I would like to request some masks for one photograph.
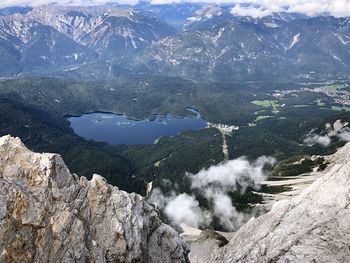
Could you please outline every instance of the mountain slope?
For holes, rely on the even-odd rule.
[[[96,7],[65,7],[54,5],[46,5],[34,9],[24,14],[17,13],[12,15],[0,17],[0,32],[1,50],[9,59],[9,65],[4,66],[4,70],[0,72],[0,76],[6,76],[17,75],[22,68],[24,75],[33,74],[45,74],[49,72],[63,72],[83,66],[87,64],[100,62],[119,61],[122,57],[141,49],[166,36],[173,35],[176,30],[150,13],[135,11],[131,9],[124,9],[106,6]],[[5,50],[5,46],[11,46],[15,50]],[[10,55],[16,53],[16,56]]]
[[[44,25],[31,18],[24,15],[16,15],[5,17],[0,17],[0,40],[2,48],[7,47],[7,56],[11,56],[11,61],[4,60],[4,68],[8,67],[8,71],[2,70],[0,75],[7,76],[16,75],[23,71],[28,71],[32,72],[38,68],[40,72],[44,72],[52,66],[56,68],[73,65],[82,64],[96,60],[98,57],[96,52],[75,42],[71,39],[49,26]]]
[[[270,212],[255,219],[253,218],[236,233],[225,247],[215,250],[209,262],[220,262],[224,263],[231,262],[347,262],[350,257],[350,250],[348,245],[350,241],[350,227],[347,220],[350,215],[350,202],[349,198],[350,190],[350,144],[347,144],[334,155],[329,157],[330,165],[324,172],[320,172],[322,176],[298,196],[290,200],[281,201],[275,204]]]
[[[0,63],[0,69],[1,75],[10,75],[17,74],[22,71],[20,63],[20,53],[12,43],[4,39],[0,39],[0,56],[5,63]]]
[[[165,74],[193,78],[205,78],[233,80],[269,79],[275,80],[281,78],[290,79],[329,78],[348,77],[350,62],[349,58],[350,52],[348,39],[350,39],[349,20],[344,18],[322,17],[303,19],[295,19],[291,21],[281,21],[278,27],[267,26],[265,20],[258,20],[246,17],[241,18],[206,29],[184,32],[173,37],[168,37],[146,49],[134,62],[135,67],[159,74]]]
[[[177,29],[182,30],[185,23],[188,17],[192,16],[194,12],[202,8],[203,3],[197,3],[175,2],[167,4],[165,3],[161,4],[151,3],[143,1],[139,1],[135,8],[139,10],[142,10],[153,13],[160,18]]]
[[[53,5],[47,5],[35,9],[27,15],[41,23],[52,27],[78,43],[88,47],[104,55],[120,55],[126,52],[141,49],[162,38],[176,33],[175,29],[150,13],[146,12],[136,11],[130,8],[124,8],[107,6],[91,7],[65,7]]]
[[[266,16],[257,18],[247,17],[238,16],[231,12],[231,7],[221,7],[216,6],[212,7],[204,7],[194,12],[192,16],[188,17],[186,22],[184,25],[184,30],[190,30],[209,29],[224,23],[235,21],[241,21],[245,20],[254,23],[260,23],[268,27],[272,28],[276,28],[283,24],[283,23],[292,21],[298,19],[307,18],[307,16],[296,13],[285,13],[287,12],[276,13]]]
[[[107,184],[101,176],[95,175],[91,181],[70,173],[59,155],[51,154],[37,154],[30,151],[18,140],[9,136],[0,137],[0,185],[2,190],[0,194],[0,246],[2,250],[0,257],[0,262],[152,262],[158,263],[169,262],[188,262],[186,254],[186,246],[175,230],[161,222],[155,210],[144,201],[142,197],[136,194],[129,194]]]
[[[324,16],[310,18],[299,14],[277,13],[261,18],[244,17],[233,15],[228,7],[203,7],[190,4],[186,13],[186,4],[166,5],[163,10],[158,6],[150,7],[139,3],[138,8],[118,7],[109,5],[94,7],[64,7],[56,5],[47,5],[36,8],[24,14],[17,13],[12,15],[0,17],[0,52],[6,59],[0,69],[0,77],[23,75],[66,76],[81,78],[106,79],[128,72],[165,75],[196,79],[233,81],[260,80],[278,81],[283,80],[303,81],[308,80],[347,79],[350,72],[350,22],[349,18],[337,18]],[[176,30],[147,10],[162,14],[168,13],[172,7],[174,11],[174,16],[178,15],[183,18],[184,14],[194,13],[188,20],[184,31],[176,34]]]
[[[97,53],[75,42],[59,32],[48,26],[38,25],[30,28],[29,33],[31,36],[29,41],[21,46],[21,61],[27,70],[29,70],[34,67],[44,67],[44,68],[52,66],[58,67],[62,65],[71,65],[78,64],[78,65],[92,61],[97,59],[98,57]]]
[[[1,8],[0,11],[0,16],[4,16],[11,15],[16,13],[20,13],[23,14],[28,12],[33,9],[32,8],[27,6],[12,6],[14,7]]]
[[[103,22],[81,38],[80,42],[101,54],[102,57],[116,60],[119,56],[129,52],[133,52],[144,48],[150,45],[154,42],[167,36],[175,34],[175,29],[155,17],[135,12],[131,10],[115,10],[104,17]]]

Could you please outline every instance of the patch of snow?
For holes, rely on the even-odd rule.
[[[348,37],[338,34],[334,34],[339,40],[343,45],[346,45],[350,43],[350,41],[349,41],[344,38],[348,38]]]
[[[298,34],[294,36],[292,42],[290,44],[288,49],[290,49],[296,45],[300,40],[300,33],[298,33]]]
[[[64,72],[72,71],[80,68],[79,65],[78,67],[68,68],[70,69],[65,69]]]
[[[270,22],[265,22],[264,25],[269,28],[278,28],[279,27],[276,23]]]
[[[222,35],[225,30],[225,28],[224,27],[220,28],[220,29],[215,37],[213,37],[213,42],[215,43],[220,39]]]
[[[342,59],[337,56],[333,54],[331,54],[334,59],[340,62],[344,65],[345,65]]]
[[[243,61],[243,60],[245,56],[243,54],[239,54],[238,57],[239,58],[233,57],[233,61]]]
[[[175,59],[169,59],[169,62],[174,66],[178,65],[179,64],[181,63],[179,62]]]
[[[187,18],[188,21],[192,22],[196,22],[201,21],[201,19],[203,18],[194,16],[192,17]]]

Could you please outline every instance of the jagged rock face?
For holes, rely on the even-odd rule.
[[[0,249],[0,262],[160,262],[187,262],[186,246],[176,231],[161,222],[155,210],[145,202],[142,197],[136,194],[129,194],[107,184],[101,176],[95,175],[90,182],[85,178],[70,174],[61,157],[54,154],[39,154],[29,151],[20,141],[9,136],[0,138]]]
[[[228,245],[221,249],[217,249],[212,253],[212,257],[208,262],[302,262],[350,262],[350,226],[349,222],[350,214],[350,144],[348,144],[329,159],[332,164],[323,172],[323,176],[316,181],[300,195],[290,200],[281,201],[276,203],[270,212],[256,219],[252,219],[237,232]]]
[[[48,5],[36,8],[27,15],[45,25],[50,26],[82,45],[90,48],[102,55],[109,55],[107,59],[111,59],[111,56],[122,55],[127,51],[133,51],[141,49],[166,36],[172,35],[176,32],[173,28],[153,15],[147,12],[139,12],[132,9],[112,8],[107,6],[93,7],[65,7],[53,5]]]
[[[184,30],[196,30],[212,28],[219,25],[223,23],[227,23],[235,21],[239,21],[249,23],[262,24],[269,28],[277,28],[286,22],[289,22],[298,19],[305,19],[308,17],[301,14],[283,12],[270,14],[272,15],[257,18],[249,17],[245,17],[239,16],[233,13],[231,7],[204,7],[194,12],[193,16],[189,17],[184,25]]]

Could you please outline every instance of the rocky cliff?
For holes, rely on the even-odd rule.
[[[129,194],[107,184],[102,177],[95,175],[91,181],[70,173],[59,155],[51,154],[38,154],[30,151],[17,139],[6,136],[0,139],[0,262],[153,262],[157,263],[188,262],[187,247],[176,231],[161,222],[155,210],[145,202],[141,196],[134,194]],[[296,197],[291,199],[277,202],[269,213],[257,218],[253,218],[231,237],[227,245],[215,236],[213,241],[207,242],[209,236],[201,235],[200,242],[195,242],[191,245],[194,249],[191,256],[193,262],[209,263],[251,262],[349,262],[350,258],[350,144],[348,144],[328,158],[330,165],[313,184]]]
[[[276,202],[269,213],[255,219],[253,218],[237,232],[226,246],[214,250],[207,262],[257,262],[261,263],[266,262],[350,262],[350,226],[349,222],[350,216],[350,144],[347,144],[335,154],[329,157],[330,165],[315,182],[298,196],[292,199]]]
[[[188,262],[186,246],[175,230],[161,222],[155,210],[145,202],[142,197],[136,194],[129,194],[107,184],[101,176],[95,175],[91,181],[70,173],[59,155],[51,154],[40,154],[29,151],[19,140],[6,135],[0,139],[0,262],[156,262]]]

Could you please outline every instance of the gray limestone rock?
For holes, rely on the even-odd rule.
[[[19,139],[5,136],[0,139],[0,262],[122,262],[148,262],[161,263],[170,262],[183,263],[188,262],[186,245],[176,231],[161,222],[155,210],[144,201],[142,197],[136,194],[129,194],[110,185],[99,175],[94,175],[91,181],[70,173],[60,156],[55,154],[40,154],[31,152],[23,145]]]
[[[208,262],[218,262],[222,263],[235,262],[257,262],[261,263],[270,262],[350,262],[350,144],[347,144],[335,154],[328,158],[331,164],[323,173],[321,177],[299,195],[290,200],[276,202],[270,212],[257,218],[253,218],[236,233],[225,247],[214,249]]]

